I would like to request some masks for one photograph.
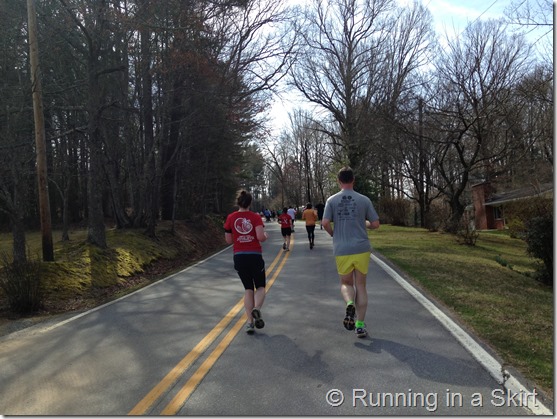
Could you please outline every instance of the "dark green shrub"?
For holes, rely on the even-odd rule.
[[[553,214],[553,203],[552,199],[541,197],[533,197],[505,204],[504,209],[506,224],[509,229],[511,237],[516,238],[524,239],[526,234],[528,220],[537,217],[543,217]]]
[[[514,238],[523,239],[524,237],[525,231],[526,229],[524,223],[521,219],[515,218],[511,218],[506,224],[508,228],[510,236],[510,237]]]
[[[1,256],[3,266],[0,272],[0,287],[6,295],[11,310],[16,313],[21,314],[29,314],[37,311],[41,307],[42,297],[40,282],[41,262],[38,260],[32,260],[17,262],[10,262],[5,254]]]
[[[534,217],[526,223],[527,229],[525,235],[525,240],[527,244],[527,251],[530,256],[540,259],[543,264],[538,271],[538,279],[545,284],[551,285],[553,282],[553,216],[545,215],[547,216]]]
[[[504,267],[507,267],[512,270],[513,268],[513,266],[505,259],[500,255],[497,255],[495,259],[497,263]]]

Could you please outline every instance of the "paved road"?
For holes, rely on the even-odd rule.
[[[298,223],[290,252],[282,252],[279,226],[267,223],[270,238],[263,246],[270,286],[263,310],[266,326],[251,337],[243,332],[242,286],[232,267],[232,254],[230,248],[186,270],[115,302],[54,325],[41,325],[0,338],[0,413],[8,415],[159,415],[163,414],[196,415],[516,415],[545,412],[534,395],[504,388],[489,365],[483,366],[470,351],[474,349],[474,340],[466,349],[455,337],[460,331],[449,330],[396,280],[394,274],[373,259],[368,282],[369,304],[367,324],[372,337],[359,339],[341,325],[344,314],[332,253],[332,241],[324,231],[316,230],[316,247],[310,251],[302,222]]]

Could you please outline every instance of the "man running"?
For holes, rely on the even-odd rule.
[[[343,323],[346,329],[355,331],[357,337],[362,338],[367,336],[365,321],[368,300],[366,282],[371,250],[371,246],[366,229],[377,229],[380,225],[379,218],[369,198],[354,191],[354,174],[351,168],[345,167],[338,172],[338,181],[341,191],[330,197],[326,202],[322,223],[323,227],[333,238],[333,250],[341,285],[341,294],[346,304],[346,313]],[[334,222],[334,229],[330,224]]]
[[[315,206],[316,210],[317,210],[318,218],[320,222],[320,229],[323,229],[322,223],[321,222],[323,218],[324,210],[325,205],[321,202]]]
[[[296,209],[291,206],[290,206],[287,211],[292,220],[291,231],[294,232],[294,226],[296,214]]]

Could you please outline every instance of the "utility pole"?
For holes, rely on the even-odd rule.
[[[42,96],[42,91],[39,61],[38,38],[38,34],[36,14],[34,0],[27,0],[28,24],[31,75],[33,102],[35,133],[37,174],[40,217],[42,240],[42,253],[44,261],[54,261],[54,255],[48,185],[45,130]]]

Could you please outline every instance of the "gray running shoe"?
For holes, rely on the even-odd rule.
[[[254,324],[252,323],[247,323],[245,327],[245,330],[247,334],[254,334],[255,330],[254,329]]]
[[[355,312],[355,306],[352,304],[350,304],[346,306],[346,313],[345,317],[343,321],[344,327],[348,330],[354,330],[355,324],[354,320]]]
[[[257,329],[260,329],[264,327],[265,323],[262,318],[260,310],[258,308],[254,308],[251,313],[254,320],[254,324]]]
[[[364,338],[368,336],[368,333],[365,327],[358,327],[357,329],[356,327],[355,333],[358,338]]]

